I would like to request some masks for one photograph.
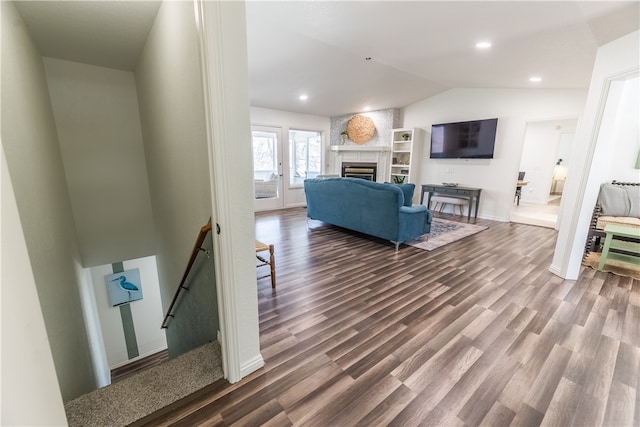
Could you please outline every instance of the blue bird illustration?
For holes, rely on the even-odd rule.
[[[138,291],[139,289],[138,287],[131,283],[126,281],[126,276],[120,276],[111,280],[113,281],[120,281],[119,285],[123,290],[127,291],[129,297],[129,301],[131,301],[131,291]]]

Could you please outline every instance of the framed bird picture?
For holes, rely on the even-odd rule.
[[[143,298],[140,276],[140,272],[138,268],[129,270],[120,273],[116,273],[105,276],[109,298],[110,306],[117,306],[129,303]]]

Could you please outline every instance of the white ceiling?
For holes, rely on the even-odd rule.
[[[374,110],[401,107],[452,88],[588,88],[597,47],[640,28],[640,1],[495,1],[283,1],[279,2],[251,1],[246,4],[251,105],[326,116],[333,116],[362,111],[366,105]],[[133,70],[157,12],[158,1],[18,1],[17,7],[43,55],[119,69]],[[480,52],[474,45],[479,40],[491,40],[493,47]],[[533,75],[540,75],[543,81],[534,85],[527,80]],[[303,92],[310,97],[302,103],[297,98]]]

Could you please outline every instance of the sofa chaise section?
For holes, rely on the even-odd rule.
[[[329,178],[327,179],[308,179],[304,181],[305,192],[307,203],[307,217],[341,227],[391,241],[398,247],[400,243],[414,239],[429,232],[433,213],[423,205],[411,206],[414,184],[399,185],[373,182],[357,178]]]

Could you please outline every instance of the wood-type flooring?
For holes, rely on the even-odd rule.
[[[275,245],[277,288],[272,291],[268,277],[258,281],[261,352],[266,366],[235,384],[219,382],[142,420],[138,425],[339,426],[380,426],[384,425],[425,426],[600,426],[640,426],[640,281],[583,268],[578,281],[566,281],[549,272],[556,239],[555,230],[520,224],[470,220],[490,229],[430,252],[402,245],[397,253],[391,243],[312,221],[307,226],[305,208],[256,213],[256,238]]]

